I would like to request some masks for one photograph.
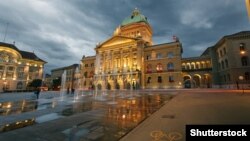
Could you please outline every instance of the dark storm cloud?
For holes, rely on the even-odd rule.
[[[171,36],[175,35],[179,37],[184,49],[183,57],[194,56],[199,56],[206,48],[215,44],[222,36],[249,29],[249,23],[247,16],[244,0],[218,0],[214,1],[202,0],[135,0],[44,0],[12,0],[4,1],[2,0],[0,6],[0,40],[3,39],[7,23],[9,23],[8,33],[5,41],[11,43],[15,41],[18,48],[28,51],[33,51],[41,58],[49,63],[45,66],[47,73],[51,69],[79,62],[83,55],[95,55],[94,47],[97,43],[105,41],[112,35],[114,30],[126,17],[130,16],[132,10],[136,7],[146,16],[153,29],[153,39],[155,44],[173,41]]]

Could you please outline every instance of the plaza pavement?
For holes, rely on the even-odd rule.
[[[223,90],[201,89],[197,89],[195,90],[182,90],[178,91],[178,95],[170,101],[168,102],[160,109],[121,139],[120,141],[176,141],[185,141],[185,125],[190,124],[243,124],[250,124],[250,90],[245,90],[243,95],[242,90]]]
[[[210,89],[184,89],[182,90],[144,90],[150,92],[171,93],[175,94],[175,97],[169,101],[165,103],[165,105],[149,117],[121,139],[121,141],[145,141],[164,140],[168,141],[170,135],[173,135],[181,141],[185,141],[185,125],[188,124],[250,124],[250,90],[245,90],[244,94],[242,94],[242,90],[232,90]],[[0,133],[0,140],[9,141],[23,140],[30,141],[51,141],[78,140],[76,139],[65,138],[65,134],[60,131],[57,126],[64,129],[70,129],[74,125],[92,120],[94,115],[97,118],[102,116],[102,111],[93,110],[63,118],[59,118],[55,120],[7,132]],[[0,94],[0,101],[13,100],[20,100],[24,98],[31,99],[34,93],[25,93],[19,94]],[[1,122],[5,122],[7,123],[14,120],[32,116],[33,112],[28,112],[23,114],[8,116],[8,118],[1,117]],[[60,107],[57,108],[40,110],[36,112],[36,115],[60,111]],[[55,96],[59,96],[52,93],[41,94],[41,98],[47,98]],[[94,139],[95,134],[89,137]]]

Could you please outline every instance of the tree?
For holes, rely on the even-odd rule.
[[[52,80],[52,87],[54,88],[58,88],[59,85],[60,87],[61,83],[61,77],[59,77],[57,78]]]
[[[34,79],[29,85],[29,87],[33,87],[38,88],[36,87],[41,87],[42,83],[42,80],[40,79]]]

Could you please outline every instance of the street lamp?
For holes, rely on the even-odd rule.
[[[243,83],[244,78],[243,76],[239,76],[239,80],[243,80],[242,81]],[[242,87],[243,93],[244,95],[244,82],[243,84],[242,82]]]

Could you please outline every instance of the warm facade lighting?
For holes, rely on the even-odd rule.
[[[245,51],[241,51],[240,54],[245,54],[246,52]]]
[[[250,21],[250,0],[246,0],[246,6],[249,19]]]

